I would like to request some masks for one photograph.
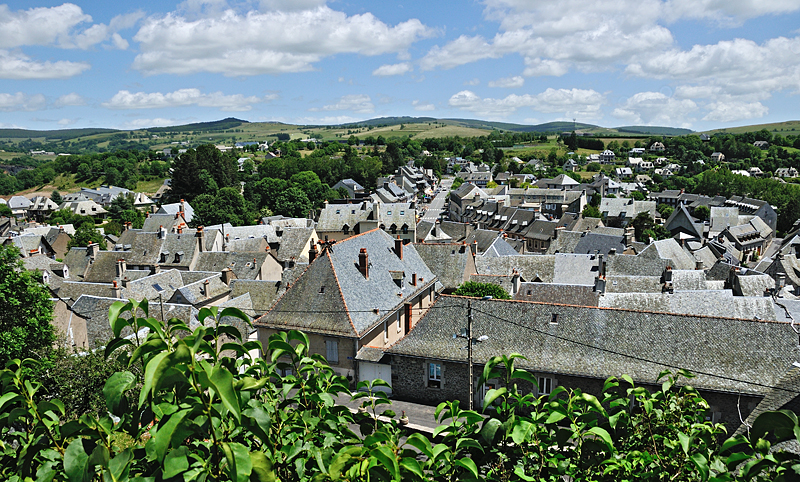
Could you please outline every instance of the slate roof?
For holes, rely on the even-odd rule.
[[[766,411],[789,410],[795,413],[800,412],[800,368],[792,366],[783,375],[773,389],[769,390],[753,411],[748,416],[744,423],[736,430],[735,435],[747,433],[747,426],[752,427],[755,420],[759,415]]]
[[[177,217],[173,214],[152,214],[146,218],[141,229],[142,232],[151,233],[155,233],[159,232],[161,225],[168,232],[172,232],[176,227],[181,226],[186,227],[183,219]]]
[[[705,272],[701,270],[671,270],[673,290],[704,290],[708,289],[705,274]]]
[[[197,238],[193,232],[178,234],[167,234],[159,252],[159,263],[162,269],[181,268],[189,269],[199,249],[199,243]],[[166,261],[161,261],[161,254],[166,254]]]
[[[657,203],[654,201],[636,201],[632,199],[624,198],[612,198],[604,197],[601,201],[599,208],[600,212],[605,216],[610,217],[618,217],[624,212],[626,218],[635,218],[640,212],[648,212],[651,218],[655,218],[657,213],[656,208]]]
[[[57,296],[62,299],[76,301],[81,295],[88,295],[102,297],[112,297],[112,285],[108,283],[91,283],[66,280],[55,290]]]
[[[753,320],[776,320],[775,310],[770,297],[749,297],[733,296],[732,291],[690,290],[671,293],[606,293],[600,300],[599,306],[603,307],[690,315],[725,317],[730,317]]]
[[[724,230],[729,226],[734,226],[738,225],[739,210],[735,207],[720,207],[712,206],[710,210],[710,221],[709,236],[713,236],[714,233],[718,233]]]
[[[358,223],[368,220],[372,212],[371,207],[371,203],[365,202],[357,204],[327,204],[321,211],[318,219],[316,228],[317,232],[322,232],[341,231],[345,224],[352,230]]]
[[[181,203],[173,203],[169,204],[165,204],[160,207],[156,214],[167,214],[173,216],[181,212]],[[193,218],[194,210],[188,202],[184,202],[183,210],[184,218],[187,223],[191,222]]]
[[[775,280],[771,277],[765,274],[756,274],[752,275],[736,276],[738,287],[735,291],[735,294],[743,296],[763,297],[766,290],[774,289],[776,286]]]
[[[68,266],[71,276],[76,278],[83,279],[84,274],[89,266],[90,260],[87,251],[88,251],[86,247],[72,247],[67,253],[64,258],[64,263]]]
[[[428,267],[435,274],[446,289],[455,289],[465,281],[465,273],[473,257],[471,253],[470,247],[464,244],[431,244],[415,243],[414,246],[418,254]],[[467,276],[472,273],[466,273]]]
[[[277,302],[270,312],[257,320],[258,324],[274,327],[295,327],[318,333],[337,334],[350,337],[363,335],[417,293],[436,282],[436,277],[428,268],[414,248],[413,244],[403,245],[403,260],[394,252],[395,240],[382,230],[376,229],[338,242],[319,256]],[[360,248],[365,248],[369,258],[369,275],[366,280],[358,268]],[[395,284],[392,272],[406,275],[402,289]],[[410,281],[413,273],[417,274],[417,287],[411,286]]]
[[[12,196],[7,203],[9,208],[13,210],[24,209],[29,209],[32,205],[31,201],[27,198],[23,196]]]
[[[542,282],[549,283],[554,281],[555,263],[555,256],[551,255],[522,255],[518,256],[490,257],[477,256],[475,259],[476,265],[477,274],[501,275],[510,275],[515,268],[519,271],[523,281],[536,281],[537,279]]]
[[[507,293],[511,294],[513,291],[512,275],[486,275],[472,274],[470,277],[470,281],[480,283],[484,283],[491,284],[499,286],[504,289]]]
[[[617,275],[610,275],[606,277],[605,293],[662,293],[663,285],[661,276],[639,276]]]
[[[478,254],[485,253],[500,235],[499,231],[495,231],[483,229],[476,229],[469,234],[465,240],[468,245],[472,245],[477,240],[477,244]]]
[[[224,295],[231,292],[229,286],[224,283],[219,275],[216,275],[178,288],[172,296],[170,301],[182,304],[189,304],[196,305]]]
[[[643,252],[638,255],[619,255],[621,254],[606,257],[606,276],[616,275],[629,276],[654,276],[661,277],[666,267],[670,265],[670,261],[659,257],[645,256]]]
[[[716,263],[717,259],[716,255],[712,251],[708,246],[704,246],[700,249],[692,252],[692,254],[696,261],[702,261],[704,269],[708,269]]]
[[[142,300],[140,299],[159,300],[159,291],[156,286],[162,288],[161,298],[165,303],[172,297],[175,291],[185,284],[179,270],[172,269],[134,280],[129,281],[126,288],[123,288],[122,297],[126,299]]]
[[[224,268],[231,268],[237,279],[257,279],[260,272],[260,268],[265,262],[267,258],[270,254],[264,252],[260,253],[215,252],[203,252],[198,254],[195,266],[195,270],[200,271],[220,273]]]
[[[575,305],[588,306],[597,306],[600,293],[594,290],[594,286],[547,283],[536,283],[527,282],[521,283],[519,292],[515,295],[514,299],[520,301],[526,301]]]
[[[231,297],[233,298],[241,296],[247,293],[250,297],[253,311],[251,315],[256,316],[264,314],[270,309],[277,298],[283,293],[285,285],[279,281],[247,280],[235,279],[231,281]]]
[[[600,234],[589,232],[581,236],[574,248],[572,252],[576,254],[593,254],[597,252],[606,256],[611,249],[615,249],[617,253],[621,253],[627,248],[623,240],[623,236]]]
[[[116,264],[118,259],[125,259],[127,260],[129,253],[125,252],[109,251],[98,251],[95,256],[95,259],[85,276],[84,281],[98,283],[110,283],[117,278],[116,273]]]
[[[486,250],[480,255],[490,257],[516,256],[520,254],[501,236],[498,236]]]
[[[226,242],[226,246],[225,247],[226,251],[232,251],[245,253],[246,252],[265,252],[269,246],[266,239],[262,237],[257,238],[251,238],[230,240]]]
[[[277,260],[283,262],[293,259],[299,262],[308,262],[308,250],[306,247],[310,238],[312,243],[316,243],[317,239],[311,239],[312,237],[316,238],[315,234],[316,232],[314,228],[286,228],[283,232],[280,238],[280,246],[276,256]]]
[[[650,244],[640,255],[644,257],[657,257],[670,260],[673,269],[677,269],[692,270],[696,268],[694,258],[688,253],[673,239],[657,240]]]
[[[220,276],[220,272],[204,271],[187,271],[179,270],[179,272],[183,285],[189,284],[204,279],[214,276]]]
[[[592,255],[580,255],[559,253],[554,255],[554,271],[553,282],[562,284],[573,285],[594,285],[595,279],[599,273],[599,258]]]
[[[474,332],[488,336],[487,341],[475,345],[473,352],[475,364],[483,364],[491,357],[499,354],[517,352],[528,358],[517,360],[519,367],[531,371],[601,379],[628,374],[638,383],[654,383],[662,370],[684,368],[698,374],[691,383],[695,388],[735,393],[765,395],[765,386],[774,385],[799,354],[796,335],[787,323],[693,316],[649,312],[512,301],[472,299]],[[463,342],[451,336],[462,328],[467,315],[466,299],[445,295],[440,298],[409,334],[389,348],[388,354],[465,363]],[[553,324],[553,314],[558,316]]]

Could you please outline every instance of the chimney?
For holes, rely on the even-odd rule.
[[[235,275],[229,267],[225,267],[221,272],[221,278],[224,283],[228,286],[230,286],[232,280],[235,279]]]
[[[478,248],[478,244],[477,240],[475,240],[470,247],[471,247],[472,252],[473,256],[476,256],[477,254]]]
[[[209,280],[207,279],[203,281],[203,293],[205,297],[205,298],[209,298]]]
[[[121,282],[123,288],[127,288],[130,281],[128,277],[127,276],[123,278]]]
[[[180,213],[184,213],[185,211],[185,201],[186,200],[182,199],[180,201]]]
[[[466,244],[463,240],[462,243],[459,249],[459,253],[463,254],[464,253],[466,252],[467,246],[466,248]]]
[[[778,273],[776,277],[776,291],[778,291],[784,287],[785,285],[785,273]]]
[[[121,228],[121,233],[123,233],[127,231],[129,227],[127,222],[123,222]],[[63,231],[63,227],[62,229],[59,225],[59,229]]]
[[[400,260],[403,260],[403,240],[398,237],[394,240],[395,246],[394,251]]]
[[[181,213],[179,212],[175,214],[175,219],[179,219],[179,218],[181,215]]]
[[[697,260],[696,263],[695,269],[698,270],[702,270],[704,269],[704,265],[703,261]]]
[[[95,257],[99,250],[99,244],[97,243],[89,243],[87,246],[87,252],[90,257],[93,258]]]
[[[606,273],[606,264],[604,260],[604,255],[602,254],[598,254],[598,271],[600,275],[600,276],[605,277]]]
[[[359,272],[366,278],[364,279],[369,279],[369,275],[368,256],[366,248],[361,248],[359,254],[358,266]]]
[[[180,224],[177,228],[177,234],[182,234],[182,231],[183,229],[181,225]]]
[[[204,227],[202,226],[198,226],[196,232],[196,236],[198,240],[198,249],[201,254],[204,250],[204,240],[205,242]]]
[[[521,287],[521,278],[519,273],[517,269],[512,270],[512,291],[511,295],[514,296],[520,291]]]
[[[309,259],[309,263],[312,263],[316,258],[318,254],[319,254],[317,249],[316,244],[312,243],[308,255]]]
[[[112,288],[111,286],[112,293],[112,297],[115,298],[121,298],[122,296],[121,292],[121,288],[116,280],[115,279],[112,283]]]
[[[163,225],[160,225],[159,230],[159,239],[165,239],[166,235],[166,230]]]
[[[116,277],[121,279],[122,278],[123,278],[126,272],[127,267],[126,266],[126,260],[124,259],[118,259],[116,262]]]
[[[417,286],[417,273],[412,273],[412,277],[411,284],[413,286]]]
[[[257,260],[254,256],[253,261],[251,268],[252,269],[256,269],[257,261]]]
[[[594,291],[599,293],[600,294],[604,294],[606,285],[606,281],[604,277],[598,276],[595,280],[595,282]]]

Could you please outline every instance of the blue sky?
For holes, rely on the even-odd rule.
[[[187,0],[183,2],[10,2],[0,5],[0,127],[47,129],[82,127],[140,128],[216,120],[231,116],[251,121],[278,121],[303,124],[329,124],[400,115],[482,119],[529,124],[571,119],[610,127],[624,125],[661,125],[704,129],[798,119],[800,81],[800,0],[519,0],[374,2],[326,0]]]

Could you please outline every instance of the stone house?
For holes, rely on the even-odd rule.
[[[486,386],[478,386],[477,381],[485,362],[492,356],[516,352],[526,357],[517,360],[517,366],[532,373],[539,385],[521,384],[522,389],[536,396],[547,395],[559,385],[600,396],[605,378],[628,374],[637,385],[655,386],[661,370],[683,368],[697,374],[691,382],[710,404],[710,419],[724,423],[732,430],[751,412],[791,366],[798,354],[796,335],[787,322],[670,314],[627,309],[616,309],[548,303],[473,299],[442,295],[413,331],[390,347],[386,353],[391,357],[393,390],[396,398],[430,404],[459,399],[464,403],[472,396],[478,407],[488,389],[500,386],[500,380],[489,380]],[[475,393],[469,394],[468,367],[464,340],[452,337],[466,327],[469,303],[473,314],[472,336],[484,340],[474,345]]]
[[[317,254],[316,245],[312,251],[311,263],[266,314],[255,321],[259,339],[266,348],[270,335],[278,331],[294,329],[304,331],[310,339],[312,353],[324,355],[335,371],[353,381],[377,378],[390,379],[390,366],[380,363],[381,351],[410,332],[433,302],[439,284],[436,275],[431,272],[412,244],[406,244],[400,239],[394,239],[383,230],[375,229],[336,243],[321,243],[322,251]]]

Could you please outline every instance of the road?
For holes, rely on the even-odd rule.
[[[439,219],[440,214],[444,211],[446,199],[453,181],[452,177],[447,179],[442,179],[439,190],[439,192],[430,203],[424,205],[427,209],[423,215],[422,220],[427,221],[432,223]]]

